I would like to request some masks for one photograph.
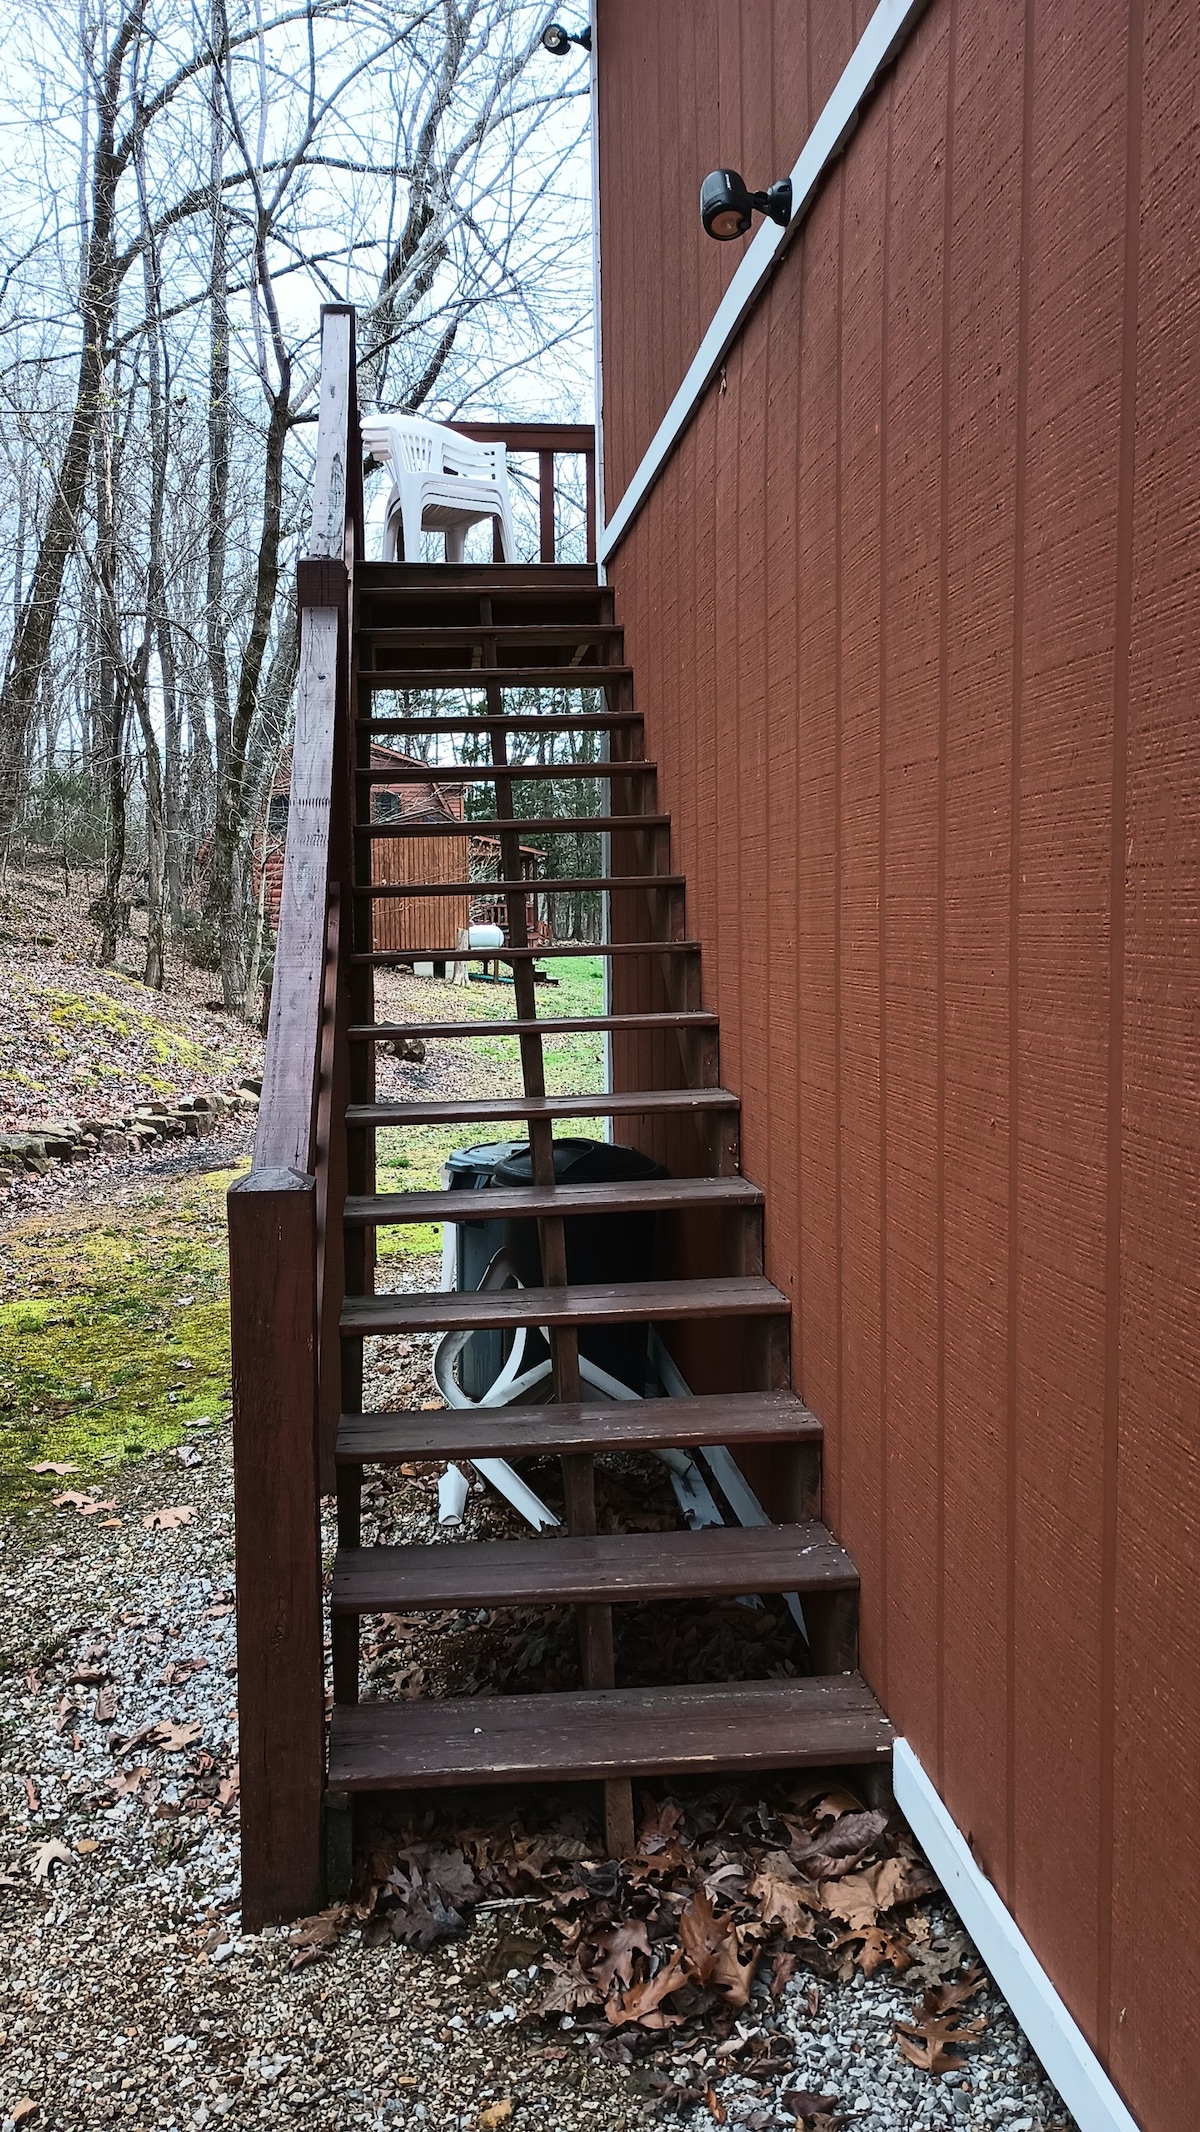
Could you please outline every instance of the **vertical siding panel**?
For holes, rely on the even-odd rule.
[[[1195,1663],[1196,1564],[1200,1554],[1200,1271],[1200,815],[1196,759],[1196,678],[1200,668],[1200,610],[1196,597],[1196,528],[1200,520],[1200,282],[1200,198],[1196,186],[1196,83],[1200,75],[1200,16],[1188,0],[1150,0],[1145,17],[1134,539],[1129,672],[1119,1484],[1116,1557],[1112,1961],[1112,2071],[1145,2125],[1182,2127],[1194,2120],[1197,2077],[1194,2000],[1179,1994],[1179,1902],[1190,1902],[1200,1803],[1200,1674]]]
[[[737,901],[731,912],[739,945],[735,957],[739,998],[739,1088],[748,1091],[744,1157],[750,1173],[765,1184],[769,1181],[769,1018],[773,1008],[768,998],[769,915],[766,830],[768,801],[765,775],[767,522],[761,506],[767,479],[767,351],[770,333],[770,299],[760,306],[741,346],[739,366],[738,528],[735,564],[738,620],[733,678],[736,695],[736,803],[724,856],[724,872],[737,886]]]
[[[763,720],[765,763],[766,990],[760,1011],[767,1062],[766,1223],[767,1265],[796,1306],[799,1227],[800,1220],[794,1063],[798,1052],[800,1004],[797,976],[796,819],[797,774],[796,473],[800,379],[800,322],[797,281],[772,293],[767,357],[765,458],[766,548],[762,587],[764,618],[764,687]],[[798,1311],[793,1308],[793,1373],[803,1374]]]
[[[1114,550],[1120,371],[1122,141],[1110,114],[1123,103],[1124,41],[1095,37],[1094,8],[1081,0],[1038,14],[1032,212],[1025,666],[1021,741],[1019,1066],[1017,1472],[1015,1667],[1019,1688],[1014,1789],[1017,1914],[1082,2022],[1094,2017],[1096,1804],[1094,1780],[1079,1777],[1098,1768],[1101,1486],[1098,1428],[1104,1400],[1104,1234],[1106,1203],[1107,1008]]]
[[[999,1885],[1004,1886],[1007,1641],[1006,1433],[1008,1165],[1008,965],[1016,378],[1020,276],[1023,39],[1021,13],[960,7],[957,18],[955,146],[950,295],[948,622],[945,895],[945,1512],[942,1770],[948,1804]]]
[[[908,1712],[909,1735],[923,1760],[933,1760],[937,1730],[937,1342],[937,1174],[939,722],[939,649],[942,251],[949,12],[939,8],[920,25],[894,99],[887,236],[884,505],[880,611],[886,616],[886,688],[881,791],[884,796],[883,1013],[886,1032],[883,1253],[887,1588],[889,1605],[888,1681]]]
[[[841,1028],[840,1032],[842,1243],[841,1457],[846,1478],[853,1474],[853,1511],[847,1497],[842,1536],[856,1554],[864,1586],[863,1653],[876,1690],[886,1695],[886,1585],[880,1478],[883,1449],[880,1419],[880,871],[879,409],[884,207],[890,119],[889,83],[862,122],[845,176],[843,283],[840,532],[842,559],[840,796],[841,898]]]

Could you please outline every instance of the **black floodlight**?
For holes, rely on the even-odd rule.
[[[730,241],[743,235],[750,229],[753,212],[757,211],[780,226],[786,226],[791,217],[792,187],[790,178],[778,181],[765,191],[750,192],[738,172],[721,168],[710,173],[703,182],[700,193],[700,209],[703,226],[708,235],[718,241]]]
[[[590,53],[592,47],[592,34],[590,25],[577,33],[568,32],[562,25],[552,21],[542,33],[541,41],[544,48],[555,56],[567,57],[573,44]]]

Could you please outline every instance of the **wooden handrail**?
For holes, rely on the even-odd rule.
[[[459,422],[449,425],[475,442],[504,443],[508,452],[538,454],[539,561],[552,564],[557,558],[555,510],[555,461],[558,456],[584,456],[585,464],[586,561],[596,561],[595,428],[590,424],[562,424],[519,422]],[[494,559],[500,560],[497,535]]]
[[[356,399],[354,316],[349,307],[329,306],[322,312],[322,359],[313,512],[308,555],[299,565],[300,645],[289,815],[262,1092],[251,1169],[228,1193],[233,1397],[242,1832],[242,1916],[244,1930],[309,1911],[321,1902],[324,1688],[319,1505],[322,1407],[331,1403],[328,1355],[341,1304],[344,1165],[331,1163],[347,1096],[335,1043],[339,966],[349,947],[338,918],[343,880],[349,890],[350,652],[351,571],[362,550],[362,450]]]

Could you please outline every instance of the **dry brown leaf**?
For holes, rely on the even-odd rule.
[[[80,1470],[77,1464],[69,1462],[40,1461],[28,1464],[28,1470],[38,1474],[44,1474],[49,1473],[58,1476],[66,1476],[76,1473]]]
[[[293,1926],[289,1935],[290,1942],[294,1947],[309,1948],[322,1948],[334,1945],[351,1920],[352,1912],[350,1904],[339,1903],[311,1916],[298,1920]]]
[[[181,1752],[194,1744],[200,1738],[202,1727],[199,1721],[184,1723],[162,1721],[149,1728],[148,1736],[152,1744],[170,1752]]]
[[[724,2107],[716,2095],[714,2090],[710,2086],[705,2088],[705,2100],[711,2115],[716,2123],[723,2125],[727,2118],[727,2113]]]
[[[911,1957],[906,1940],[877,1925],[858,1932],[849,1932],[838,1937],[837,1945],[858,1942],[857,1965],[867,1977],[872,1976],[886,1962],[890,1962],[898,1974],[911,1967]]]
[[[35,2099],[25,2096],[15,2103],[7,2113],[15,2127],[30,2120],[40,2107]]]
[[[790,2113],[800,2125],[806,2126],[812,2124],[813,2120],[826,2117],[837,2109],[837,2097],[830,2095],[820,2095],[813,2092],[786,2089],[780,2097],[781,2107]]]
[[[606,1994],[615,1980],[626,1987],[632,1980],[634,1954],[639,1953],[650,1959],[650,1947],[645,1925],[641,1920],[633,1919],[616,1925],[599,1936],[596,1945],[601,1958],[592,1965],[592,1976],[601,1993]]]
[[[573,2014],[583,2006],[598,2004],[601,1996],[577,1959],[568,1964],[553,1963],[551,1981],[540,2004],[543,2013]]]
[[[75,1491],[64,1491],[52,1496],[52,1502],[55,1507],[73,1507],[80,1515],[88,1516],[107,1511],[114,1511],[117,1506],[114,1499],[102,1499]]]
[[[618,2028],[634,2021],[645,2028],[656,2029],[679,2025],[683,2017],[662,2012],[661,2001],[682,1986],[687,1981],[682,1951],[677,1950],[654,1977],[634,1985],[619,1998],[610,1998],[605,2009],[610,2024]]]
[[[99,1850],[99,1844],[96,1839],[88,1838],[78,1839],[75,1845],[76,1852],[82,1856],[90,1855]]]
[[[758,1905],[761,1917],[766,1925],[778,1925],[790,1939],[812,1939],[816,1930],[811,1906],[819,1901],[817,1891],[806,1883],[765,1871],[757,1874],[750,1882],[747,1893]]]
[[[102,1725],[110,1723],[116,1714],[116,1695],[111,1686],[104,1686],[97,1696],[93,1714],[95,1722]]]
[[[143,1514],[142,1521],[143,1527],[148,1530],[173,1530],[193,1521],[197,1514],[194,1506],[180,1505],[163,1506]]]
[[[70,1862],[74,1855],[70,1849],[56,1839],[48,1839],[39,1845],[30,1857],[31,1876],[36,1884],[44,1885],[49,1878],[54,1865],[59,1862]]]
[[[832,1916],[845,1922],[852,1931],[866,1931],[877,1923],[879,1913],[915,1898],[936,1883],[922,1868],[903,1858],[894,1857],[837,1879],[822,1881],[819,1892],[823,1906]]]
[[[512,2098],[504,2098],[482,2109],[479,2114],[478,2123],[484,2132],[495,2132],[495,2128],[506,2122],[513,2115],[514,2105]]]
[[[987,2026],[983,2016],[970,2023],[960,2024],[957,2012],[945,2013],[925,2012],[914,2023],[896,2022],[895,2027],[898,2046],[902,2055],[914,2066],[935,2075],[960,2069],[966,2062],[962,2046],[978,2037]]]
[[[720,1950],[734,1930],[733,1920],[728,1917],[717,1918],[708,1894],[702,1889],[694,1895],[681,1914],[678,1927],[682,1952],[693,1980],[702,1987],[708,1984],[716,1966]]]

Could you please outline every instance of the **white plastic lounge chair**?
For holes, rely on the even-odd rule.
[[[398,537],[402,532],[404,560],[420,561],[422,530],[444,531],[446,563],[462,562],[467,527],[484,519],[499,520],[503,560],[517,561],[510,508],[504,444],[475,443],[447,427],[413,416],[392,413],[363,422],[363,443],[375,458],[391,464],[394,476],[385,521],[384,560],[395,560],[399,551]]]

